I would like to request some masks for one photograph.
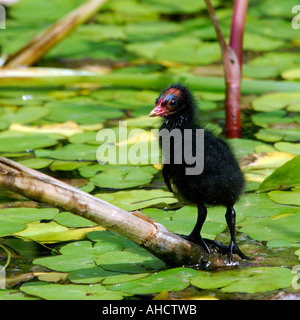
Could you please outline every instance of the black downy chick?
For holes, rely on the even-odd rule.
[[[174,84],[164,89],[156,102],[156,106],[148,116],[163,116],[163,123],[161,129],[166,129],[170,132],[174,129],[179,129],[184,134],[184,129],[191,129],[192,135],[191,141],[184,140],[183,134],[181,140],[173,139],[169,150],[162,150],[163,158],[168,155],[169,159],[168,163],[164,163],[162,172],[166,184],[170,191],[174,193],[176,197],[184,203],[188,204],[197,205],[198,211],[198,216],[196,224],[190,236],[182,236],[191,241],[202,245],[208,253],[210,251],[207,243],[211,243],[230,253],[230,262],[234,252],[244,259],[248,259],[248,257],[242,253],[237,244],[235,236],[235,226],[236,214],[233,206],[243,191],[244,185],[244,177],[232,152],[226,142],[212,134],[209,130],[204,129],[204,162],[203,173],[196,175],[186,175],[186,168],[195,166],[185,162],[184,157],[184,147],[179,148],[178,143],[191,143],[194,156],[196,153],[196,144],[195,133],[197,129],[202,129],[197,120],[197,108],[193,97],[189,89],[180,84]],[[226,246],[218,242],[211,240],[202,238],[200,234],[202,226],[205,221],[207,213],[206,205],[211,206],[224,206],[227,208],[225,217],[230,231],[231,238],[230,245]],[[175,160],[175,156],[178,151],[182,153],[182,163],[178,164]]]

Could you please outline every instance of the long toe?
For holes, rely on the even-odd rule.
[[[191,233],[191,234],[187,236],[185,235],[177,234],[184,239],[192,242],[196,244],[201,245],[208,254],[210,254],[210,250],[206,242],[201,236],[195,236],[195,235]]]
[[[239,248],[237,245],[236,245],[233,250],[233,253],[235,253],[239,255],[239,257],[245,260],[250,260],[250,258],[243,253]]]

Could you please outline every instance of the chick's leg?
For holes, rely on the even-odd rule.
[[[247,256],[243,254],[241,250],[240,250],[236,241],[235,232],[235,228],[236,214],[234,209],[233,206],[228,206],[227,209],[225,217],[226,219],[227,224],[229,228],[231,239],[229,246],[230,261],[231,261],[233,253],[235,253],[239,255],[242,259],[249,259]]]
[[[197,206],[198,210],[198,214],[197,221],[193,229],[193,230],[189,236],[179,235],[183,238],[200,245],[204,248],[207,253],[211,253],[210,252],[209,248],[206,243],[200,235],[202,227],[206,219],[207,214],[207,210],[204,204],[198,204]]]

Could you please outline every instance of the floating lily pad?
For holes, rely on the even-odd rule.
[[[102,122],[108,119],[118,118],[122,116],[124,112],[107,107],[95,105],[88,105],[71,104],[67,105],[48,105],[48,109],[52,111],[45,119],[57,122],[63,122],[72,120],[73,121],[82,124],[92,124]]]
[[[19,161],[19,163],[30,168],[35,169],[41,169],[49,166],[53,161],[54,160],[43,158],[30,158],[32,159],[28,159]]]
[[[47,209],[27,208],[10,208],[6,209],[0,209],[0,236],[4,236],[12,234],[26,229],[26,224],[30,222],[37,221],[44,219],[53,219],[58,212],[58,209],[52,208]]]
[[[61,284],[53,284],[45,282],[32,282],[22,284],[21,291],[26,293],[26,294],[48,300],[121,300],[123,295],[111,291],[106,289],[106,287],[100,284],[88,285],[77,285],[73,284],[69,285]]]
[[[300,143],[296,143],[282,142],[277,142],[279,143],[275,143],[274,145],[277,150],[283,152],[288,152],[293,154],[300,155]],[[300,137],[300,131],[299,133],[299,139]]]
[[[299,172],[300,160],[300,154],[278,168],[269,176],[262,182],[259,188],[260,191],[266,191],[280,189],[287,189],[300,184],[300,176]]]
[[[112,193],[100,193],[95,195],[105,201],[109,202],[127,211],[129,211],[147,207],[155,204],[164,203],[170,204],[178,202],[173,196],[173,194],[169,192],[161,190],[134,190],[130,191],[120,191]]]
[[[120,276],[118,275],[124,276],[124,274],[120,272],[115,272],[107,270],[104,269],[98,266],[93,267],[74,270],[69,273],[68,278],[71,282],[84,284],[99,283],[101,280],[103,284],[103,279],[110,277],[114,278]],[[126,274],[125,276],[129,276],[131,275]],[[139,275],[138,273],[137,276]]]
[[[64,147],[60,148],[56,150],[46,150],[46,152],[43,151],[45,150],[36,150],[35,155],[36,153],[36,156],[48,157],[53,159],[64,160],[78,161],[85,160],[95,161],[96,159],[96,154],[98,147],[84,144],[69,144]]]
[[[300,93],[293,93],[278,92],[274,93],[269,93],[255,99],[252,103],[254,110],[259,111],[271,111],[283,109],[289,106],[295,105],[299,105],[300,101]]]
[[[289,241],[291,244],[294,243],[300,242],[300,216],[299,212],[291,214],[285,214],[273,217],[262,218],[252,221],[248,224],[246,220],[247,225],[241,228],[240,231],[246,233],[251,237],[259,241],[267,241],[280,239],[281,240]]]
[[[12,114],[10,113],[3,117],[3,120],[5,120],[11,123],[23,124],[28,123],[33,123],[49,114],[50,110],[45,107],[33,106],[24,106],[26,107],[19,108],[17,112],[18,113]]]
[[[89,165],[92,162],[84,161],[61,161],[57,160],[55,161],[51,160],[52,164],[50,165],[50,169],[53,171],[72,171],[81,167]]]
[[[281,204],[292,205],[296,205],[300,206],[300,190],[295,188],[294,190],[290,191],[272,191],[268,193],[269,197],[275,202]]]
[[[53,146],[57,144],[57,141],[48,137],[44,135],[19,135],[21,136],[9,137],[1,137],[0,140],[0,152],[20,152]]]
[[[252,33],[248,33],[246,32],[244,36],[244,49],[246,50],[267,51],[275,50],[281,48],[287,47],[288,46],[286,42],[278,39],[272,38],[262,35]]]
[[[40,298],[29,296],[28,296],[18,290],[10,289],[1,289],[0,292],[0,300],[36,300]]]
[[[197,276],[192,278],[191,283],[196,286],[203,289],[207,289],[222,288],[221,291],[226,292],[238,292],[253,293],[269,291],[289,287],[293,276],[290,270],[286,268],[274,267],[259,267],[255,268],[240,270],[234,270],[213,272],[197,271]]]
[[[160,292],[164,290],[171,291],[175,291],[182,290],[189,286],[191,277],[196,276],[196,271],[190,268],[174,268],[154,274],[148,276],[134,281],[112,285],[107,286],[110,290],[117,291],[123,291],[127,293],[136,294],[147,294]]]
[[[255,135],[257,139],[262,140],[268,142],[277,142],[282,140],[287,141],[299,141],[300,139],[300,130],[284,129],[285,130],[277,129],[271,129],[267,128],[269,129],[260,129]]]
[[[97,227],[86,228],[70,229],[58,224],[54,221],[46,223],[34,222],[27,224],[26,230],[20,231],[15,233],[15,235],[27,238],[36,241],[46,243],[53,243],[63,241],[68,241],[81,239],[85,237],[87,233],[96,230],[103,230],[103,228],[99,226]]]
[[[55,221],[61,225],[68,227],[75,228],[83,227],[87,227],[96,226],[97,224],[89,220],[77,215],[73,214],[70,212],[60,212],[54,219]]]
[[[150,270],[159,270],[165,267],[165,263],[160,260],[145,250],[145,249],[139,248],[135,250],[126,249],[122,251],[107,252],[98,256],[95,260],[96,264],[104,269],[116,272],[133,273],[143,273]]]
[[[254,153],[256,147],[261,146],[265,146],[266,144],[259,141],[248,139],[230,139],[228,142],[232,148],[232,149],[234,153],[238,157],[240,157],[248,155]]]
[[[124,247],[120,242],[112,241],[106,241],[98,242],[93,246],[90,241],[80,241],[78,242],[74,242],[66,245],[60,250],[62,254],[60,255],[35,259],[33,263],[45,266],[49,268],[57,271],[68,272],[75,270],[82,270],[80,269],[95,267],[95,263],[94,261],[99,255],[104,253],[108,251],[111,252],[115,251],[116,252]]]
[[[288,70],[282,73],[281,75],[284,79],[291,80],[299,80],[300,78],[300,68],[293,68],[295,69]]]
[[[121,189],[131,188],[137,186],[146,184],[150,182],[153,178],[153,174],[158,171],[152,167],[123,167],[125,168],[107,170],[93,177],[90,181],[94,183],[96,186],[104,188]]]
[[[286,117],[286,112],[283,110],[276,110],[278,111],[263,112],[256,114],[252,116],[252,120],[256,125],[261,126],[265,128],[267,128],[271,125],[282,124],[292,123],[294,122],[293,118],[289,117]]]

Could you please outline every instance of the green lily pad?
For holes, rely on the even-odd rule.
[[[259,111],[273,111],[283,109],[294,104],[299,105],[300,101],[300,93],[290,92],[292,93],[281,92],[277,92],[275,93],[269,93],[255,99],[252,103],[254,110]]]
[[[286,116],[286,112],[283,110],[278,110],[276,111],[264,112],[256,114],[251,117],[253,122],[257,125],[262,127],[267,128],[271,125],[277,124],[281,124],[292,123],[294,122],[293,118],[287,117]]]
[[[49,166],[53,161],[54,160],[43,158],[30,158],[32,159],[28,159],[19,161],[19,163],[27,167],[34,169],[41,169]]]
[[[164,268],[165,266],[164,262],[163,262],[145,250],[145,249],[139,248],[135,250],[126,249],[122,251],[107,252],[96,257],[95,262],[96,264],[104,269],[116,272],[137,273],[143,273],[149,270],[158,270]]]
[[[55,208],[40,208],[42,209],[36,208],[10,208],[6,209],[1,209],[0,212],[0,219],[13,222],[26,223],[42,220],[51,220],[58,214],[59,210]]]
[[[89,220],[77,215],[73,214],[70,212],[60,212],[54,219],[55,221],[61,225],[72,228],[87,227],[96,226],[97,224]]]
[[[251,33],[246,32],[244,36],[244,49],[246,50],[267,51],[275,50],[281,48],[287,47],[287,42],[277,39],[262,35]]]
[[[239,157],[245,156],[250,154],[254,153],[256,147],[261,146],[266,146],[266,144],[259,141],[248,139],[230,139],[228,142],[232,148],[233,151],[236,156]]]
[[[268,142],[277,142],[282,140],[287,141],[299,141],[300,134],[300,130],[284,129],[285,130],[277,129],[271,129],[267,128],[269,129],[260,129],[255,135],[257,139],[262,140]]]
[[[268,196],[275,202],[281,204],[293,205],[297,205],[300,206],[300,190],[295,188],[291,191],[272,191],[268,193]]]
[[[285,214],[273,217],[262,218],[255,220],[241,228],[240,231],[246,233],[251,237],[259,241],[282,240],[288,241],[291,243],[295,243],[300,242],[300,216],[299,212],[292,214]]]
[[[123,167],[125,168],[106,170],[90,179],[95,185],[102,188],[123,189],[130,188],[146,184],[150,182],[153,178],[153,174],[158,171],[152,167]]]
[[[46,150],[46,152],[45,153],[42,149],[35,152],[36,156],[48,157],[53,159],[62,160],[77,161],[86,160],[95,161],[96,159],[96,154],[98,147],[84,144],[69,144],[61,148],[54,150]]]
[[[26,283],[21,286],[21,291],[26,293],[26,294],[48,300],[121,300],[123,295],[111,291],[106,289],[106,287],[100,284],[88,285],[77,285],[73,284],[69,285],[61,284],[54,284],[43,282],[29,282],[31,283]]]
[[[52,112],[45,118],[48,120],[58,122],[74,121],[81,124],[92,124],[102,122],[108,119],[118,118],[122,116],[124,112],[107,107],[95,105],[89,105],[70,104],[66,105],[48,105],[48,109]]]
[[[60,251],[61,255],[54,256],[35,259],[32,263],[45,266],[56,271],[69,272],[75,270],[79,270],[87,268],[95,267],[95,263],[94,260],[100,255],[108,251],[111,252],[117,252],[124,247],[120,242],[116,241],[112,241],[108,240],[108,241],[97,242],[94,247],[90,241],[82,241],[74,242],[64,246]]]
[[[124,274],[123,273],[106,270],[98,266],[93,267],[74,270],[69,273],[68,278],[72,283],[79,283],[84,284],[99,283],[101,280],[103,284],[103,279],[110,277],[114,278],[120,276],[118,275],[124,276]],[[125,276],[130,276],[126,274]]]
[[[133,190],[131,191],[120,191],[112,193],[102,193],[96,194],[96,196],[125,210],[128,211],[144,208],[155,204],[164,203],[170,204],[172,203],[176,203],[177,199],[174,198],[172,193],[166,191],[160,190]]]
[[[137,280],[113,285],[108,285],[107,288],[114,291],[123,291],[127,293],[136,294],[144,294],[157,293],[165,290],[170,291],[175,291],[182,290],[189,286],[191,277],[195,276],[197,272],[195,270],[188,268],[174,268],[147,276]]]
[[[44,219],[52,219],[58,214],[58,209],[52,208],[43,209],[31,208],[10,208],[6,209],[0,209],[0,236],[4,236],[19,232],[26,229],[26,224],[30,222],[37,221]]]
[[[286,268],[274,267],[258,267],[254,268],[241,270],[234,270],[213,272],[197,271],[197,276],[191,279],[191,283],[196,286],[203,289],[207,289],[222,288],[221,291],[226,292],[238,292],[253,293],[269,291],[289,287],[291,283],[293,276],[290,270]]]
[[[281,75],[284,79],[291,80],[299,80],[300,78],[300,68],[292,68],[294,69],[286,70],[284,73],[283,71]]]
[[[44,117],[50,113],[49,109],[43,106],[44,107],[34,106],[26,106],[18,109],[17,113],[13,114],[9,114],[3,117],[3,120],[5,120],[12,124],[13,123],[21,124],[32,123]]]
[[[28,296],[18,290],[8,289],[1,289],[0,292],[0,300],[36,300],[39,298],[35,297]]]
[[[280,189],[288,189],[292,187],[300,184],[300,176],[299,172],[300,160],[300,154],[278,168],[259,185],[259,191],[266,191]]]
[[[57,160],[55,161],[51,160],[52,164],[51,162],[50,169],[53,171],[72,171],[79,168],[86,166],[87,166],[92,163],[91,162],[85,161],[61,161]],[[49,156],[51,154],[50,152]]]
[[[36,135],[23,135],[12,137],[1,137],[0,140],[0,152],[20,152],[53,146],[57,144],[57,141],[48,137],[44,135],[40,135],[34,134]]]
[[[154,53],[154,58],[160,61],[169,61],[185,63],[192,64],[197,64],[205,65],[221,59],[221,53],[220,48],[218,43],[203,43],[195,38],[186,38],[178,38],[167,43],[163,46],[159,47],[155,54]]]
[[[294,153],[292,154],[300,155],[300,143],[281,142],[280,142],[278,142],[274,144],[274,146],[278,151],[285,152]],[[300,137],[300,130],[298,133],[299,139]]]
[[[148,0],[147,2],[150,6],[152,8],[156,10],[161,13],[165,13],[169,14],[176,13],[195,13],[205,9],[206,8],[204,3],[200,2],[195,2],[191,0],[187,0],[185,3],[179,2],[181,1],[163,0]],[[214,6],[218,6],[220,4],[220,0],[213,0],[211,1]]]

